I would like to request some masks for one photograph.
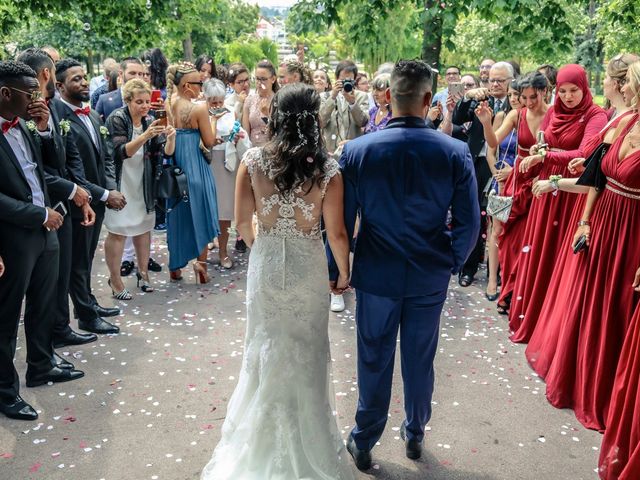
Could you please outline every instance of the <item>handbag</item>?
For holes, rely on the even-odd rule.
[[[605,187],[607,182],[606,177],[602,171],[601,166],[602,160],[608,151],[611,145],[606,143],[601,143],[596,149],[585,161],[585,169],[576,182],[577,185],[595,187],[597,191],[602,191]]]
[[[189,192],[187,178],[181,167],[171,164],[161,165],[156,176],[155,187],[155,197],[160,200],[174,200],[173,205],[167,211],[172,210],[180,201],[189,202]]]
[[[513,196],[503,196],[496,193],[492,190],[490,190],[488,196],[486,211],[489,216],[503,223],[506,223],[510,215],[513,202]],[[510,144],[513,137],[513,133],[509,141],[507,148],[501,162],[503,167],[504,166],[506,155],[509,149]],[[514,184],[517,178],[516,172],[514,170]],[[515,163],[513,168],[516,168]],[[519,123],[519,117],[518,119],[518,125]]]

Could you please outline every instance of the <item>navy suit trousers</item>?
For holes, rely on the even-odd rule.
[[[434,384],[434,371],[433,364],[438,342],[440,317],[446,296],[446,289],[437,295],[397,298],[382,297],[356,290],[357,307],[356,312],[357,333],[359,398],[356,416],[356,425],[351,433],[359,449],[371,450],[382,435],[388,417],[398,331],[400,331],[401,364],[403,377],[407,436],[422,441],[425,427],[431,416],[431,403]]]

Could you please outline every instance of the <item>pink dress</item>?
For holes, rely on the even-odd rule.
[[[260,107],[261,99],[260,95],[256,93],[251,93],[245,101],[245,105],[249,112],[250,134],[250,139],[253,147],[264,146],[268,142],[267,125],[266,118],[268,122],[268,116],[265,116]],[[270,98],[264,100],[269,105],[271,102],[272,95]]]

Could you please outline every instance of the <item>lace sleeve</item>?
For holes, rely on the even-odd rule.
[[[327,162],[325,175],[322,180],[321,184],[322,198],[324,198],[326,193],[327,186],[330,181],[335,175],[340,174],[340,167],[337,161],[333,158],[329,158]]]
[[[259,159],[261,156],[261,147],[254,147],[246,151],[243,157],[241,162],[246,165],[250,176],[254,176],[255,168]]]

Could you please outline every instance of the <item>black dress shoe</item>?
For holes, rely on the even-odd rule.
[[[60,336],[54,336],[53,340],[53,344],[54,348],[60,348],[65,346],[74,345],[80,345],[92,342],[97,340],[97,336],[94,334],[85,334],[77,332],[70,330],[66,335]]]
[[[26,379],[26,383],[27,387],[36,387],[48,383],[48,382],[59,383],[71,381],[84,377],[84,372],[73,369],[63,369],[55,367],[48,371],[49,372],[31,375],[27,370]]]
[[[237,252],[242,253],[246,252],[247,248],[247,246],[243,239],[237,239],[235,243],[235,249]]]
[[[463,287],[467,287],[471,285],[474,279],[472,275],[465,274],[461,274],[458,281],[459,285]]]
[[[39,416],[33,407],[23,400],[20,396],[17,396],[9,401],[0,400],[0,412],[12,419],[27,420],[36,420]]]
[[[99,317],[90,321],[83,321],[79,320],[78,325],[80,329],[98,334],[114,334],[119,333],[120,329],[116,326],[110,323]]]
[[[401,427],[400,432],[402,440],[405,441],[406,454],[407,458],[415,460],[419,459],[421,457],[422,449],[422,443],[415,439],[407,439],[406,428],[404,421]]]
[[[53,357],[55,364],[55,366],[61,369],[67,369],[72,370],[74,369],[74,365],[64,359],[59,355],[55,352],[54,351]]]
[[[148,270],[155,272],[161,272],[163,267],[152,258],[150,256],[148,263]]]
[[[488,300],[494,302],[492,301],[496,301],[499,296],[499,293],[497,292],[494,294],[490,294],[486,291],[485,290],[485,295]]]
[[[350,434],[346,446],[347,450],[353,458],[356,466],[359,470],[363,471],[371,469],[372,464],[372,459],[370,451],[363,450],[359,450],[356,445],[355,441]]]
[[[134,262],[130,261],[123,261],[121,264],[120,273],[122,277],[125,277],[131,274],[134,268]]]
[[[110,317],[117,316],[121,314],[121,310],[118,308],[113,308],[103,307],[99,305],[95,305],[95,307],[94,308],[99,317]]]

